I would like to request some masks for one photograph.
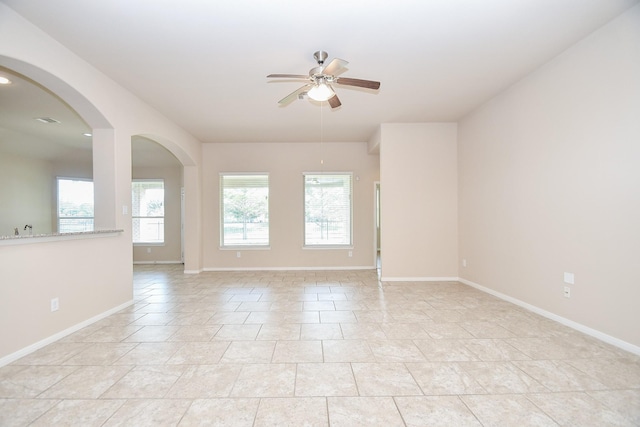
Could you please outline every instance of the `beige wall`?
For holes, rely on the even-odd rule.
[[[168,263],[181,262],[181,202],[182,168],[177,167],[139,168],[133,168],[133,179],[164,179],[165,211],[165,216],[164,220],[165,228],[164,234],[165,240],[163,244],[159,245],[154,245],[134,244],[133,251],[133,259],[134,263]]]
[[[458,276],[457,261],[457,197],[456,142],[457,125],[452,123],[382,124],[381,129],[380,156],[381,194],[381,272],[383,280],[421,280],[454,279]]]
[[[7,153],[0,151],[0,236],[14,235],[14,228],[18,228],[20,234],[29,234],[28,230],[24,232],[24,227],[27,223],[33,226],[32,233],[52,233],[52,217],[55,218],[55,205],[52,207],[54,184],[52,180],[52,166],[50,162]]]
[[[20,235],[29,234],[23,229],[26,224],[33,225],[32,234],[48,234],[57,231],[57,220],[56,177],[68,177],[92,179],[91,165],[78,163],[72,164],[66,164],[0,151],[0,181],[2,185],[0,189],[0,236],[14,235],[13,229],[18,227]]]
[[[132,299],[132,284],[118,272],[110,271],[109,266],[115,266],[130,262],[130,253],[120,250],[122,245],[121,232],[112,236],[75,240],[15,244],[10,246],[0,243],[0,342],[0,367],[5,356],[11,361],[10,355],[25,349],[108,311],[125,304]],[[59,298],[59,310],[51,313],[50,304],[52,298]]]
[[[638,264],[640,247],[640,7],[635,7],[468,116],[459,124],[459,148],[460,260],[466,259],[469,266],[460,269],[460,276],[469,281],[636,346],[640,346],[640,271]],[[575,273],[570,299],[563,297],[563,272]]]
[[[203,215],[204,257],[204,269],[309,268],[374,268],[374,181],[378,180],[379,156],[368,154],[366,142],[360,143],[275,143],[203,144]],[[269,172],[270,196],[270,250],[242,250],[240,259],[236,255],[236,250],[220,250],[219,176],[220,172]],[[348,257],[348,249],[303,249],[303,172],[322,172],[353,172],[353,242],[352,257]]]

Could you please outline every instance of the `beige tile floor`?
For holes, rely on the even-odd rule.
[[[0,425],[72,426],[218,425],[241,426],[478,426],[571,425],[575,426],[640,425],[640,358],[459,283],[378,283],[376,271],[208,272],[197,275],[182,275],[182,266],[139,266],[133,271],[136,304],[0,369]]]

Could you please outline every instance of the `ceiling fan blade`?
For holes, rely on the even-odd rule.
[[[285,97],[279,101],[277,102],[282,105],[287,105],[298,97],[298,95],[302,93],[307,91],[311,86],[310,83],[299,88]]]
[[[341,106],[341,103],[336,93],[334,96],[328,99],[328,102],[332,109]]]
[[[338,58],[334,58],[323,70],[322,73],[324,74],[331,75],[335,75],[345,70],[347,68],[345,68],[348,63],[347,61]]]
[[[309,75],[286,74],[271,74],[266,77],[268,78],[284,78],[303,79],[309,79]]]
[[[375,81],[358,79],[350,78],[339,77],[335,79],[334,83],[344,85],[360,87],[377,90],[380,86],[380,82]]]

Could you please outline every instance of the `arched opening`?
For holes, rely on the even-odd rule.
[[[147,140],[147,148],[165,148],[164,152],[160,152],[165,160],[169,162],[173,159],[177,160],[181,168],[181,233],[181,258],[184,263],[184,272],[189,273],[197,273],[201,271],[202,256],[201,249],[200,179],[200,169],[195,160],[180,146],[173,141],[160,135],[140,132],[132,137],[132,146],[134,150],[143,140]],[[133,153],[138,159],[131,162],[136,163],[141,160],[150,156]],[[154,247],[150,252],[154,254]],[[147,256],[151,254],[145,252]],[[150,145],[155,143],[157,146]]]
[[[64,100],[54,92],[26,75],[0,65],[0,74],[10,82],[0,86],[0,178],[3,183],[0,194],[0,235],[45,234],[69,231],[91,231],[94,226],[93,195],[79,192],[76,188],[85,187],[84,182],[91,183],[93,179],[93,151],[90,125]]]
[[[147,137],[136,135],[131,138],[132,154],[132,206],[131,210],[132,224],[133,256],[133,264],[171,264],[184,262],[183,214],[184,210],[184,192],[183,165],[171,152],[162,145]]]

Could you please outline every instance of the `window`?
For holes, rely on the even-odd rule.
[[[133,243],[154,243],[152,244],[164,243],[164,180],[134,180],[132,183],[132,225]]]
[[[92,181],[74,178],[58,178],[57,179],[57,217],[58,233],[93,231],[94,227],[94,194]]]
[[[221,224],[221,246],[269,246],[269,187],[267,174],[220,174]]]
[[[305,246],[338,246],[345,245],[350,246],[352,242],[352,174],[304,174],[304,205],[305,217],[304,226]]]

